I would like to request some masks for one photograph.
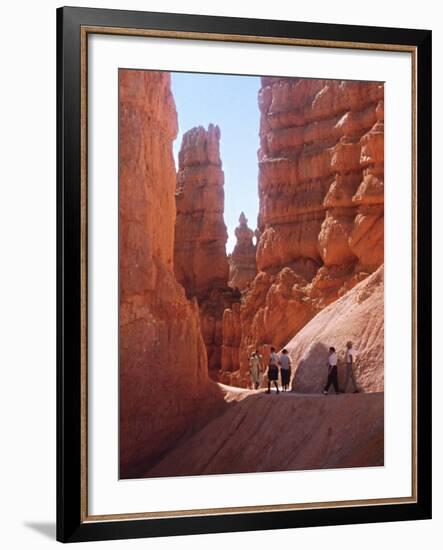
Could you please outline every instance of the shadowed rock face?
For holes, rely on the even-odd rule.
[[[157,460],[184,432],[189,430],[197,419],[216,407],[221,392],[208,379],[206,350],[202,339],[197,302],[188,301],[182,288],[175,280],[173,269],[175,202],[175,170],[172,152],[172,143],[177,133],[177,119],[168,73],[151,71],[119,70],[120,99],[119,110],[120,184],[119,207],[120,231],[120,371],[120,477],[125,478],[135,476]]]
[[[339,381],[342,391],[345,377],[345,358],[346,342],[352,341],[357,351],[357,358],[354,371],[358,389],[365,392],[383,392],[384,384],[384,269],[382,265],[378,270],[338,300],[324,309],[313,318],[286,346],[290,354],[295,372],[292,383],[294,391],[305,393],[320,392],[326,383],[328,350],[331,345],[336,348],[339,361],[338,365]],[[348,390],[354,391],[350,383]]]
[[[258,273],[243,299],[240,314],[241,334],[238,353],[231,349],[222,354],[228,359],[222,365],[223,370],[236,372],[228,379],[233,383],[244,384],[247,379],[247,357],[254,348],[267,345],[282,346],[322,309],[355,286],[383,263],[383,176],[384,118],[383,103],[384,91],[381,83],[265,77],[259,95],[260,121],[258,243],[256,256]],[[227,335],[235,332],[229,324],[238,315],[226,315],[225,322]],[[238,357],[238,368],[231,363],[234,356]]]
[[[242,211],[239,220],[239,225],[235,231],[237,242],[233,251],[229,258],[230,269],[229,274],[229,286],[241,290],[245,290],[254,278],[257,272],[256,265],[256,248],[253,242],[254,232],[248,226],[248,221]]]
[[[220,131],[218,127],[211,124],[207,130],[200,126],[192,129],[184,134],[179,155],[179,164],[177,176],[176,199],[177,216],[175,226],[174,269],[177,280],[184,288],[189,299],[195,296],[198,300],[203,338],[206,346],[209,370],[212,378],[217,379],[221,364],[222,322],[223,312],[234,302],[234,294],[228,286],[229,267],[226,252],[227,231],[224,221],[224,178],[219,150]]]

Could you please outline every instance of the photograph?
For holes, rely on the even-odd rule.
[[[434,548],[443,520],[441,423],[443,399],[434,398],[443,382],[443,369],[433,369],[432,358],[438,355],[438,313],[443,310],[443,284],[433,290],[432,273],[439,273],[439,234],[443,232],[443,185],[432,182],[432,153],[443,147],[443,133],[433,119],[443,119],[443,100],[432,101],[432,91],[443,89],[443,71],[432,71],[443,53],[443,23],[436,1],[397,4],[374,0],[369,7],[343,1],[286,2],[175,0],[83,1],[72,4],[27,1],[4,4],[2,35],[2,134],[4,138],[2,222],[2,356],[2,548],[47,550],[57,544],[85,543],[80,549],[223,550],[306,547],[351,550]]]
[[[246,474],[385,466],[384,395],[384,82],[262,75],[178,72],[119,67],[118,72],[118,273],[119,479]]]

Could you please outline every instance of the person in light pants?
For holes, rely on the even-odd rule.
[[[345,394],[347,389],[349,378],[351,378],[353,385],[354,389],[354,393],[360,393],[356,382],[354,368],[355,363],[357,356],[357,352],[353,345],[352,341],[348,341],[346,345],[345,366],[345,377],[343,391]]]
[[[252,388],[256,390],[261,386],[263,377],[263,360],[261,355],[260,355],[258,350],[255,350],[251,355],[249,362],[250,368],[250,372]]]

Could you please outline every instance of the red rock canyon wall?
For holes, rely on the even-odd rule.
[[[377,83],[308,79],[263,77],[259,95],[260,123],[259,178],[259,208],[257,256],[258,273],[243,300],[240,312],[226,312],[224,318],[224,329],[228,337],[224,343],[222,369],[227,373],[241,369],[229,379],[235,383],[246,384],[247,358],[253,347],[283,346],[317,313],[383,264],[384,189],[383,184],[384,165],[383,84]],[[241,335],[229,324],[240,317]]]
[[[120,474],[122,478],[133,477],[146,470],[186,431],[191,430],[196,419],[208,407],[212,407],[218,398],[218,391],[208,378],[206,350],[202,339],[197,302],[186,299],[184,289],[176,282],[173,269],[176,176],[172,151],[172,143],[177,133],[177,119],[174,101],[170,89],[170,77],[168,73],[149,71],[121,70],[119,74],[120,128],[119,138],[120,154],[119,176],[120,180],[119,214],[120,218],[120,431]]]

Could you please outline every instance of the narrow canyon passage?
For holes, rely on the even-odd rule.
[[[207,130],[200,126],[184,132],[180,150],[176,192],[177,217],[175,227],[175,275],[189,298],[196,297],[199,304],[202,333],[207,349],[209,371],[212,379],[231,385],[247,387],[249,383],[249,356],[257,348],[267,362],[271,345],[280,350],[317,314],[383,265],[383,95],[383,83],[359,82],[262,77],[258,98],[260,126],[258,160],[258,178],[259,212],[256,229],[250,228],[244,214],[239,211],[239,224],[235,231],[237,243],[231,255],[226,254],[227,233],[224,218],[224,186],[225,180],[220,153],[221,128],[210,124]]]
[[[292,383],[292,391],[267,394],[263,388],[257,391],[219,385],[224,395],[225,406],[196,433],[186,435],[152,468],[145,472],[146,477],[181,475],[214,474],[348,467],[383,466],[384,459],[383,327],[383,267],[325,309],[308,323],[287,346],[296,368]],[[322,395],[326,374],[324,359],[326,348],[325,343],[334,338],[352,335],[364,334],[360,342],[361,363],[356,370],[356,378],[360,393],[349,393]],[[337,368],[340,390],[354,391],[352,384],[345,388],[345,366],[342,361]]]
[[[168,72],[120,70],[120,478],[377,465],[383,464],[383,427],[384,343],[383,320],[383,83],[263,77],[259,93],[260,133],[257,228],[238,212],[237,246],[229,257],[226,253],[227,234],[224,219],[224,176],[219,144],[223,130],[214,125],[193,127],[184,133],[176,172],[171,146],[177,134],[177,115]],[[249,355],[257,347],[267,364],[270,347],[287,347],[293,363],[292,392],[278,396],[249,391]],[[359,352],[355,377],[361,393],[326,397],[319,394],[325,382],[327,348],[335,344],[342,367],[346,340],[352,340]]]

